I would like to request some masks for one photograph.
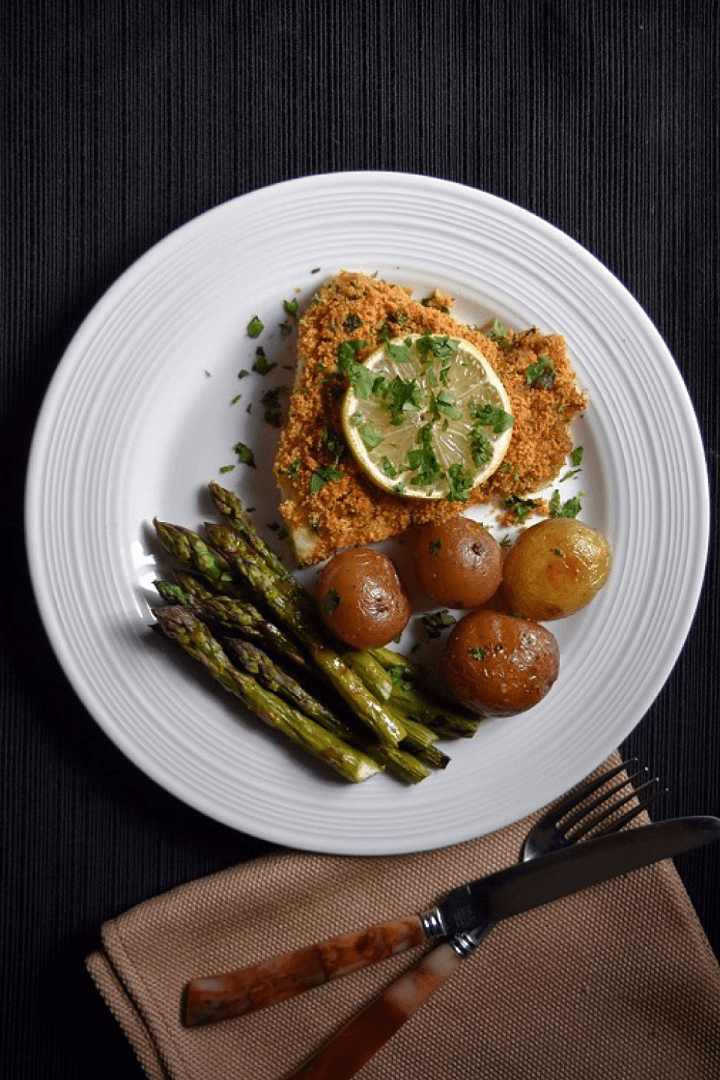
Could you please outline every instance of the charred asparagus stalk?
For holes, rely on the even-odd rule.
[[[375,648],[368,651],[373,659],[384,667],[392,680],[392,689],[389,700],[393,708],[403,716],[411,716],[443,735],[451,737],[472,737],[483,719],[466,711],[437,692],[426,688],[422,685],[423,669],[412,661],[389,648]]]
[[[223,487],[215,481],[211,481],[208,486],[218,511],[227,519],[226,523],[236,530],[265,563],[270,571],[281,579],[288,581],[292,580],[290,573],[282,561],[263,539],[256,527],[243,508],[241,500],[233,493]]]
[[[305,656],[291,640],[278,628],[266,619],[258,609],[248,601],[220,595],[193,584],[188,579],[192,576],[176,573],[177,583],[165,580],[154,581],[154,584],[160,596],[169,603],[183,604],[191,608],[198,617],[231,631],[241,634],[245,639],[262,644],[276,654],[290,660],[299,668],[307,670],[310,666]]]
[[[361,782],[381,770],[381,766],[367,755],[352,747],[271,692],[265,689],[251,676],[236,669],[206,625],[199,620],[189,608],[177,605],[154,609],[154,614],[163,632],[189,655],[202,664],[225,689],[239,698],[245,706],[267,724],[279,731],[290,740],[352,782]]]
[[[307,649],[314,662],[355,713],[373,732],[380,743],[386,746],[396,746],[405,736],[405,728],[398,718],[369,692],[362,681],[343,660],[337,651],[327,644],[325,635],[311,606],[299,606],[294,595],[294,587],[272,575],[266,566],[253,557],[253,551],[236,531],[226,526],[209,524],[206,529],[210,542],[236,574],[255,592],[282,627]]]
[[[248,673],[253,675],[268,689],[282,697],[321,725],[362,751],[399,778],[411,783],[416,783],[430,775],[427,763],[444,768],[450,759],[439,751],[435,751],[431,741],[421,738],[411,739],[407,735],[400,748],[379,747],[370,743],[367,737],[356,731],[311,694],[308,690],[285,672],[268,656],[252,644],[231,638],[225,645],[233,657]],[[430,733],[433,740],[438,737]]]

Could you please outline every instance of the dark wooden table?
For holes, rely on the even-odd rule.
[[[179,883],[269,851],[269,845],[209,821],[154,786],[111,745],[76,699],[45,639],[31,595],[24,551],[22,500],[26,461],[36,414],[55,368],[75,328],[120,272],[170,230],[229,197],[290,177],[347,169],[402,170],[446,178],[498,194],[546,218],[591,250],[635,295],[661,331],[689,387],[705,440],[712,490],[717,478],[720,393],[718,370],[719,9],[711,0],[664,3],[651,0],[431,0],[177,0],[26,0],[4,6],[0,36],[4,57],[2,391],[2,815],[2,960],[6,990],[0,1050],[0,1075],[17,1080],[141,1077],[141,1070],[82,968],[103,920]],[[703,597],[687,643],[667,684],[626,745],[670,786],[661,814],[720,813],[718,551],[714,532]],[[679,870],[716,954],[720,952],[720,854],[716,848],[679,859]]]

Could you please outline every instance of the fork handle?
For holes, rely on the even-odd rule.
[[[359,932],[331,939],[287,955],[274,958],[257,965],[226,974],[192,980],[187,986],[185,998],[185,1024],[192,1027],[246,1014],[272,1005],[329,981],[421,944],[425,939],[425,931],[420,916],[409,916]]]
[[[462,962],[463,957],[453,947],[451,943],[445,943],[433,949],[416,965],[394,982],[366,1008],[345,1025],[316,1055],[286,1080],[350,1080],[400,1028],[454,973]]]

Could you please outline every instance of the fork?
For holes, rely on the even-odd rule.
[[[638,764],[635,759],[628,759],[580,787],[573,790],[559,802],[553,804],[528,833],[522,849],[522,861],[527,861],[571,845],[592,833],[597,836],[618,831],[639,815],[668,790],[658,788],[659,778],[653,777],[635,787],[634,782],[649,771],[645,768],[634,772],[586,805],[586,800],[625,770]],[[633,786],[621,799],[610,801],[629,785]],[[617,818],[617,812],[634,800],[638,801]],[[636,798],[642,793],[646,793],[642,799]]]
[[[432,912],[422,917],[412,916],[337,938],[231,973],[192,980],[186,987],[184,1009],[186,1026],[192,1027],[250,1013],[277,1003],[317,986],[439,937],[441,933]],[[551,806],[532,828],[524,841],[521,860],[526,861],[573,844],[592,832],[597,835],[617,831],[642,812],[661,792],[654,790],[657,780],[649,780],[635,789],[632,785],[646,770],[635,772],[585,805],[586,800],[619,775],[627,766],[636,764],[633,759],[609,770]],[[648,794],[619,817],[613,816],[643,792]],[[629,785],[631,790],[619,800],[612,798]]]

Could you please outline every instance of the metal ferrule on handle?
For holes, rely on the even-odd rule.
[[[421,922],[424,933],[428,941],[432,941],[441,938],[445,938],[449,935],[439,907],[436,907],[421,917]]]
[[[477,948],[493,927],[493,923],[489,922],[469,931],[462,932],[454,936],[450,942],[450,946],[457,955],[463,959],[471,955]]]

